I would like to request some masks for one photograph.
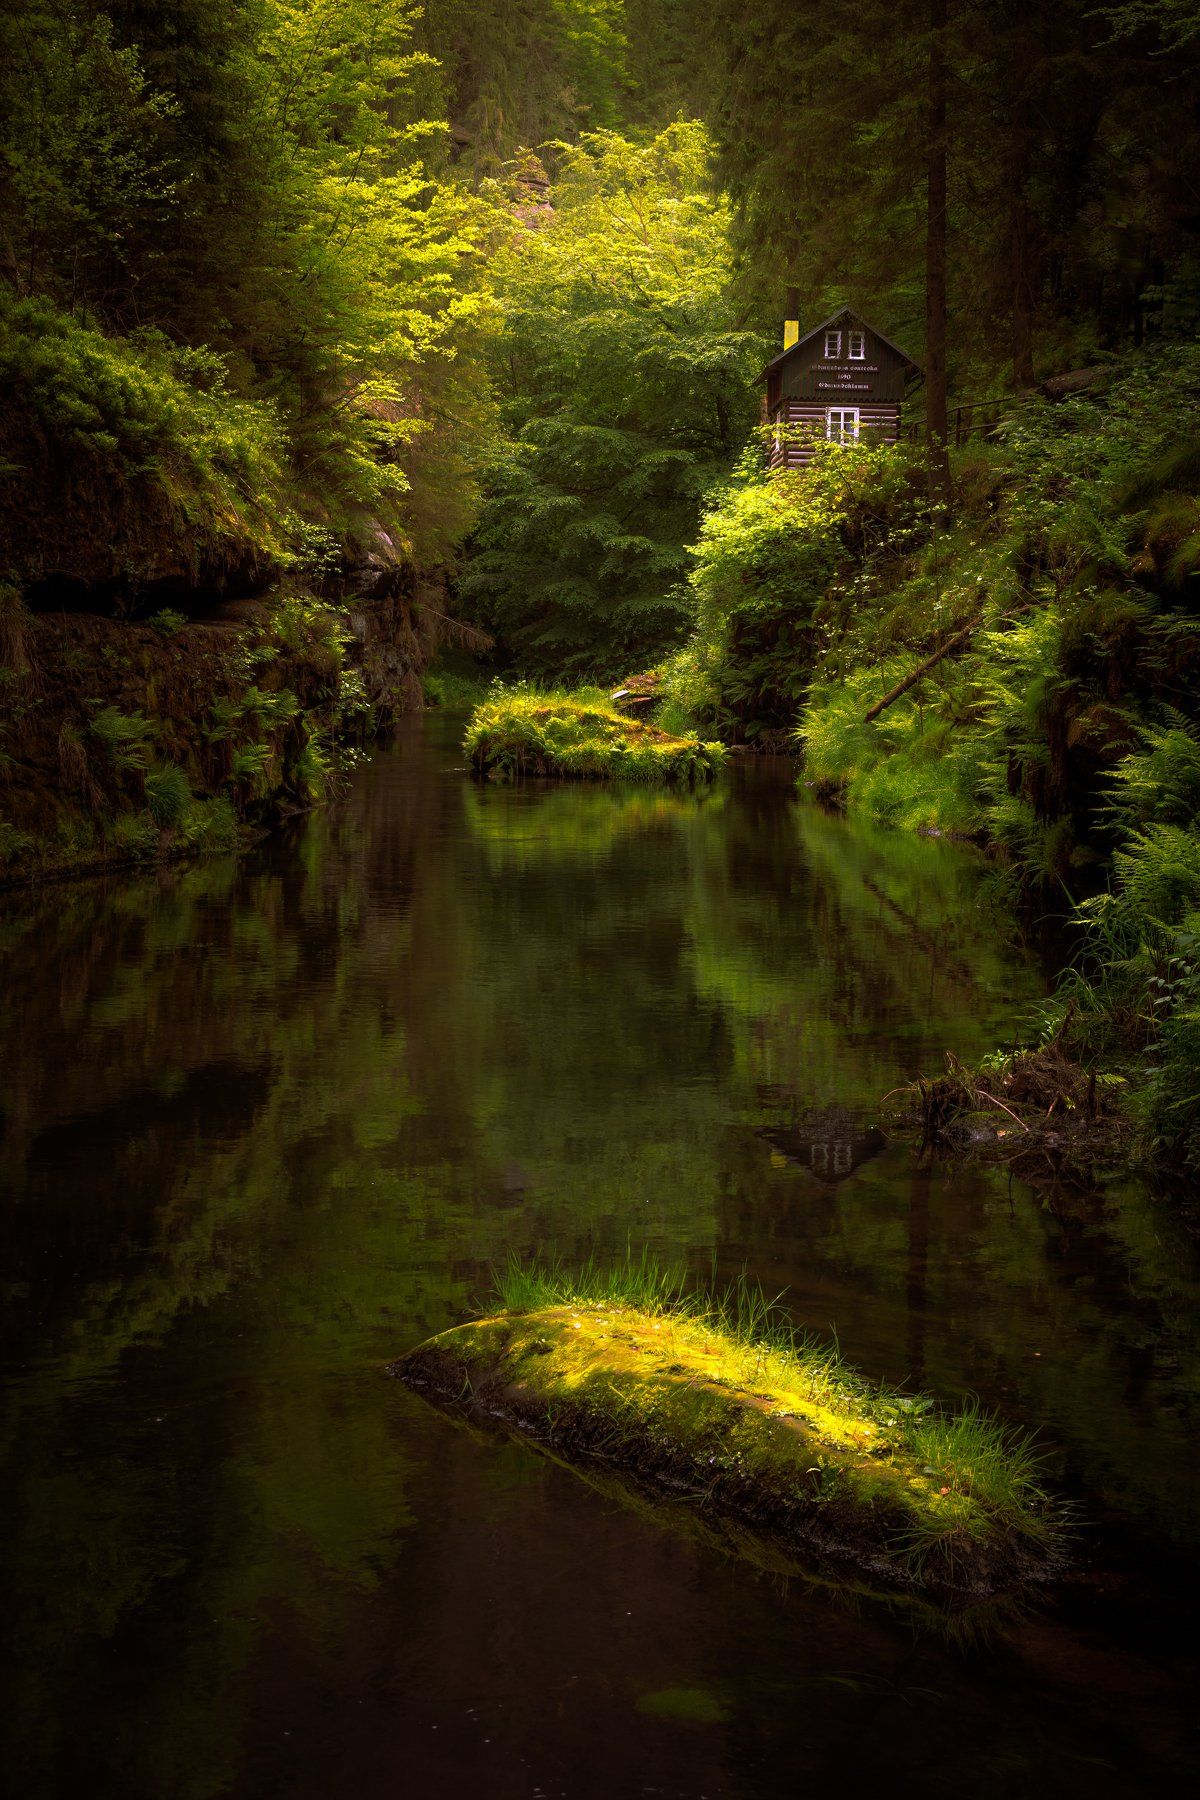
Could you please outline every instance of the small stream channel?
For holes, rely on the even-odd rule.
[[[489,1800],[755,1800],[805,1791],[1119,1797],[1180,1789],[1196,1771],[1193,1630],[1184,1604],[1200,1538],[1193,1414],[1200,1381],[1197,1252],[1170,1205],[1133,1180],[1031,1186],[998,1169],[925,1166],[872,1131],[878,1096],[955,1049],[967,1058],[1003,1041],[1046,982],[984,906],[985,871],[969,851],[853,827],[797,801],[785,766],[742,766],[712,795],[478,786],[460,766],[457,720],[429,715],[359,771],[347,801],[274,837],[245,859],[0,896],[0,1218],[4,1252],[7,1784],[19,1795],[168,1800],[488,1795]],[[971,1392],[1044,1437],[1054,1481],[1079,1507],[1085,1551],[1078,1578],[1050,1609],[965,1650],[839,1597],[775,1583],[608,1499],[526,1447],[474,1437],[380,1374],[383,1362],[464,1315],[508,1253],[620,1257],[628,1244],[722,1277],[745,1269],[866,1372],[951,1397]]]

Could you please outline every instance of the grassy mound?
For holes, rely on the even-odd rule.
[[[571,694],[541,693],[519,689],[490,696],[472,713],[463,744],[477,770],[512,778],[532,775],[576,779],[616,779],[649,783],[700,783],[712,779],[725,762],[724,746],[690,737],[676,737],[639,718],[621,714],[598,689]]]
[[[743,1285],[724,1298],[684,1297],[680,1283],[645,1262],[605,1276],[591,1269],[575,1279],[513,1267],[498,1285],[503,1311],[431,1338],[393,1366],[410,1385],[520,1430],[563,1458],[601,1459],[660,1493],[691,1496],[711,1515],[731,1517],[798,1555],[821,1576],[867,1582],[873,1590],[959,1604],[1006,1595],[1055,1571],[1062,1533],[1038,1477],[1038,1459],[1027,1439],[1005,1431],[975,1406],[949,1417],[927,1400],[874,1387],[845,1367],[836,1353],[799,1338],[757,1291]]]

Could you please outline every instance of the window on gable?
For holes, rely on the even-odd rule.
[[[865,360],[865,333],[860,330],[850,330],[848,334],[848,355],[851,360]]]
[[[831,441],[844,443],[857,441],[859,436],[859,408],[828,408],[826,412],[826,437]]]
[[[842,335],[841,330],[826,330],[824,341],[824,355],[826,359],[835,359],[841,357]]]

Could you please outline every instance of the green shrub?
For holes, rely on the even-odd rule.
[[[178,611],[170,608],[164,608],[149,616],[146,623],[163,637],[173,637],[187,624],[186,616]]]
[[[210,350],[184,348],[159,332],[145,331],[115,339],[42,299],[21,299],[0,292],[0,382],[16,396],[7,424],[15,445],[52,446],[57,470],[68,470],[97,494],[119,487],[152,488],[163,525],[193,562],[199,547],[220,554],[232,542],[278,557],[289,550],[283,517],[285,439],[271,402],[242,400],[228,390],[223,360]],[[22,459],[33,466],[31,448]]]
[[[253,716],[262,728],[271,729],[288,723],[298,715],[300,708],[296,695],[288,688],[266,693],[255,685],[246,687],[238,703],[238,711],[241,716]]]
[[[317,805],[326,797],[330,787],[333,768],[333,758],[328,747],[318,738],[314,736],[307,739],[294,765],[293,778],[300,795],[308,802]]]
[[[1200,817],[1200,726],[1177,709],[1166,708],[1166,723],[1144,727],[1138,733],[1140,747],[1127,754],[1113,771],[1112,812],[1127,826],[1135,827],[1153,823],[1185,825]]]
[[[181,822],[180,834],[185,844],[198,852],[213,854],[236,850],[240,842],[240,829],[236,813],[230,800],[222,795],[209,800],[192,800]]]
[[[743,460],[737,478],[704,517],[689,580],[698,618],[694,641],[667,666],[665,688],[668,696],[730,735],[751,738],[766,730],[793,727],[836,611],[839,584],[857,568],[860,574],[895,560],[898,545],[906,544],[905,529],[923,508],[905,455],[883,446],[822,446],[807,470],[764,472],[760,447],[755,445]]]
[[[265,774],[272,756],[272,748],[269,743],[257,742],[241,746],[234,750],[231,758],[230,771],[231,780],[236,783],[253,784]]]
[[[109,833],[109,844],[120,856],[138,860],[145,860],[155,857],[159,846],[158,828],[149,812],[119,814],[112,823]]]
[[[1076,959],[1062,981],[1050,1019],[1051,1030],[1068,1029],[1079,1052],[1127,1067],[1136,1075],[1134,1102],[1155,1157],[1195,1171],[1200,1165],[1200,830],[1159,822],[1131,832],[1113,858],[1114,877],[1111,891],[1083,903],[1076,913],[1082,936]],[[1150,754],[1162,756],[1165,735]]]
[[[804,752],[804,778],[821,798],[842,804],[888,826],[976,835],[984,828],[985,814],[981,799],[981,744],[938,712],[921,706],[919,697],[904,696],[872,725],[864,724],[864,713],[904,674],[904,664],[894,658],[874,668],[855,671],[838,684],[829,683],[815,689],[797,735]]]
[[[183,821],[192,802],[191,790],[185,773],[177,764],[158,763],[148,769],[144,778],[144,789],[148,808],[155,823],[162,829],[175,829]]]

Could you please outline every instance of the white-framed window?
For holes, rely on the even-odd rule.
[[[859,409],[855,407],[835,407],[826,409],[826,437],[831,441],[844,443],[857,441],[859,436]]]
[[[848,335],[848,355],[851,360],[865,360],[865,332],[858,330],[849,330]]]
[[[824,358],[829,359],[836,359],[841,356],[842,334],[840,330],[826,330],[824,338]]]

